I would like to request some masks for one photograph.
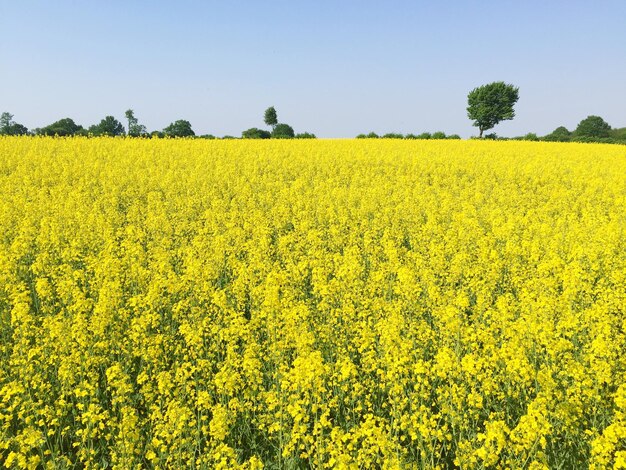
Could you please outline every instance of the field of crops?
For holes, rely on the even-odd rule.
[[[464,141],[211,141],[197,140],[0,138],[0,461],[8,468],[234,468],[586,468],[626,468],[626,146]]]

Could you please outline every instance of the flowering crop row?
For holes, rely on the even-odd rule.
[[[0,461],[8,468],[452,468],[626,468],[626,149],[605,145],[462,141],[230,141],[16,138],[0,137]]]

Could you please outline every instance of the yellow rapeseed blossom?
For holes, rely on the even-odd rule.
[[[0,138],[0,464],[5,468],[233,468],[250,469],[275,468],[626,468],[626,146],[524,142],[359,140],[274,141],[166,140],[95,138]]]

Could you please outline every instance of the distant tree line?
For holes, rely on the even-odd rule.
[[[169,137],[175,138],[186,137],[193,137],[211,139],[217,138],[209,134],[197,136],[193,130],[190,122],[186,120],[176,120],[161,130],[148,132],[145,125],[140,124],[133,110],[129,109],[125,113],[127,128],[113,116],[107,116],[98,123],[85,128],[70,118],[64,118],[43,127],[30,130],[23,125],[15,122],[11,113],[3,112],[0,116],[0,135],[33,135],[66,137],[67,136],[120,136],[164,138]],[[274,107],[270,107],[265,111],[264,122],[273,129],[270,131],[254,128],[242,132],[242,138],[260,139],[273,138],[285,139],[294,138],[308,139],[317,137],[313,134],[307,132],[296,134],[291,126],[277,121],[277,113]],[[236,137],[227,135],[222,139],[233,139]]]
[[[626,128],[612,128],[604,119],[599,116],[592,115],[580,121],[576,128],[572,131],[568,130],[565,126],[560,126],[550,133],[544,136],[539,136],[535,133],[529,133],[525,135],[511,138],[500,137],[495,134],[488,134],[486,138],[501,140],[520,140],[535,141],[558,142],[607,143],[626,144]]]
[[[523,136],[510,138],[499,137],[495,133],[483,134],[502,121],[513,119],[515,115],[514,107],[519,97],[519,88],[503,82],[495,82],[473,89],[468,95],[467,115],[479,130],[479,138],[498,140],[517,140],[563,142],[581,142],[626,143],[626,128],[613,128],[599,116],[589,116],[581,121],[573,132],[562,125],[549,134],[541,137],[532,132]],[[208,134],[197,136],[188,120],[176,120],[161,130],[148,132],[145,125],[140,124],[132,109],[125,111],[127,128],[113,116],[107,116],[98,123],[85,128],[69,118],[61,119],[44,127],[30,130],[23,125],[14,121],[12,113],[4,112],[0,115],[0,135],[86,136],[121,136],[125,135],[133,137],[195,137],[215,140],[215,136]],[[269,129],[253,127],[242,132],[241,139],[310,139],[317,137],[310,132],[296,133],[291,125],[279,122],[276,108],[272,106],[264,111],[263,122]],[[386,133],[380,136],[374,132],[356,135],[357,139],[461,139],[457,134],[447,135],[442,131],[432,133],[426,132],[419,134]],[[226,135],[221,139],[233,139],[237,137]]]
[[[371,132],[367,134],[360,134],[355,137],[358,139],[376,139],[380,138],[385,139],[415,139],[426,140],[457,139],[461,139],[460,135],[455,134],[447,135],[444,132],[438,131],[433,133],[426,132],[419,134],[413,134],[411,133],[404,135],[400,133],[388,133],[381,135],[376,134],[375,132]]]

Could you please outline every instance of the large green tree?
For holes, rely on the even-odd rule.
[[[479,128],[480,135],[481,139],[484,131],[492,128],[500,122],[504,120],[511,120],[515,117],[514,106],[519,98],[519,88],[512,85],[500,81],[484,85],[473,89],[468,95],[468,105],[467,109],[468,117],[473,121],[473,125]]]
[[[171,137],[186,137],[195,136],[195,133],[192,129],[190,122],[185,120],[178,120],[163,129],[164,134]]]
[[[606,138],[610,136],[611,126],[605,121],[601,117],[593,115],[581,120],[573,134],[577,137],[590,138]]]

